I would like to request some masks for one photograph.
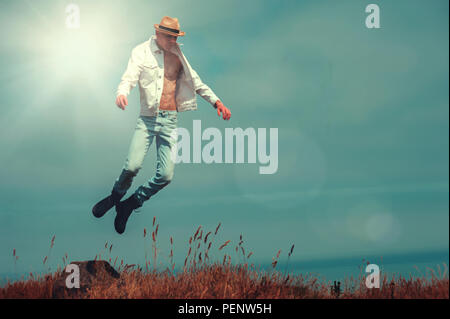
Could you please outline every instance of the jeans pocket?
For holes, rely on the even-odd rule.
[[[168,118],[170,121],[170,122],[174,123],[178,123],[177,122],[178,117],[177,114],[170,114],[169,113]]]
[[[135,129],[143,128],[141,127],[146,125],[145,124],[145,123],[142,117],[140,117],[142,116],[138,117]]]

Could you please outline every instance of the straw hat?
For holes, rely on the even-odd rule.
[[[154,24],[155,29],[163,33],[175,36],[184,36],[186,32],[180,31],[180,26],[177,18],[173,18],[168,16],[164,16],[161,20],[160,24]]]

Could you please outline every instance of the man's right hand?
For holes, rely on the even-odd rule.
[[[116,100],[116,105],[123,110],[125,110],[125,106],[129,105],[128,104],[127,97],[124,95],[119,95]]]

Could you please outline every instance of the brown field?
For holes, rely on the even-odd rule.
[[[53,289],[62,272],[58,266],[58,271],[41,276],[30,274],[29,278],[14,282],[7,282],[0,290],[0,298],[120,298],[221,299],[227,298],[246,299],[262,298],[267,299],[337,299],[367,298],[386,299],[419,299],[426,298],[449,299],[449,282],[446,264],[443,264],[444,271],[431,271],[431,277],[413,278],[395,277],[390,279],[382,273],[380,279],[381,285],[380,289],[369,289],[365,287],[365,276],[361,273],[358,278],[349,278],[341,283],[324,282],[314,277],[287,273],[289,261],[295,245],[292,245],[287,255],[286,268],[284,273],[277,270],[281,249],[273,259],[271,271],[261,271],[249,262],[252,252],[246,253],[241,236],[234,249],[238,255],[239,263],[233,264],[229,255],[224,254],[223,260],[212,262],[208,256],[220,225],[214,230],[204,234],[200,226],[189,240],[189,249],[182,270],[174,273],[173,252],[173,241],[171,236],[170,241],[172,247],[169,257],[169,265],[165,271],[158,271],[153,267],[156,263],[158,253],[156,241],[159,230],[153,218],[153,231],[150,238],[144,228],[144,238],[148,238],[152,244],[152,263],[146,258],[145,266],[127,265],[122,261],[116,268],[117,258],[105,258],[120,274],[120,278],[113,280],[94,280],[84,289],[71,289],[69,293],[55,294]],[[56,238],[53,235],[48,256],[42,260],[45,266]],[[105,249],[111,257],[112,244],[105,243]],[[232,242],[228,240],[215,249],[221,250]],[[67,253],[62,259],[64,265],[68,264]],[[15,248],[13,253],[14,263],[18,259]],[[101,260],[101,254],[95,256],[95,260]]]

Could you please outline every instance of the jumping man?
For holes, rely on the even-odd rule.
[[[117,92],[116,105],[123,110],[128,104],[127,97],[132,89],[139,82],[141,110],[126,160],[120,175],[116,180],[110,195],[101,200],[93,207],[92,212],[95,217],[99,218],[103,216],[114,206],[117,214],[114,223],[115,229],[120,235],[124,232],[128,219],[134,210],[142,206],[148,199],[170,183],[173,178],[177,147],[177,113],[197,109],[196,93],[206,100],[217,110],[217,114],[225,120],[229,120],[231,116],[230,110],[224,105],[207,85],[203,83],[182,52],[176,38],[186,35],[180,28],[178,19],[164,16],[159,24],[155,24],[155,35],[148,40],[136,46],[132,51],[127,68],[121,79]],[[126,200],[120,201],[131,186],[133,179],[142,167],[145,155],[154,140],[156,141],[157,155],[157,167],[155,175],[149,179],[147,183],[141,186]]]

